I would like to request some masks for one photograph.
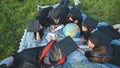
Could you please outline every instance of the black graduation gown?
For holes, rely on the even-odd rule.
[[[39,64],[39,57],[42,52],[42,51],[44,47],[35,47],[37,48],[33,48],[27,49],[21,52],[16,54],[15,56],[14,54],[14,58],[13,67],[11,68],[43,68],[45,67],[41,67]]]
[[[40,10],[38,15],[36,16],[36,20],[39,20],[39,24],[40,24],[44,27],[48,27],[50,25],[50,21],[47,16],[48,16],[49,12],[54,8],[52,7],[46,7],[48,8],[44,8]]]
[[[111,56],[111,59],[107,62],[118,66],[120,66],[120,46],[118,45],[111,45],[112,47],[113,52]]]

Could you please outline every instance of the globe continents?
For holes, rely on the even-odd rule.
[[[63,29],[63,34],[66,36],[70,36],[72,38],[76,38],[80,37],[80,30],[79,26],[73,23],[68,23],[68,25],[67,23]]]

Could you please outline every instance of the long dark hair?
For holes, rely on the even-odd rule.
[[[84,36],[86,40],[88,40],[90,36],[93,29],[94,28],[86,28],[89,30],[85,32],[82,31],[82,35]]]

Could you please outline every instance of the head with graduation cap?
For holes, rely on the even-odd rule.
[[[99,30],[95,30],[97,31],[93,32],[89,38],[88,42],[88,46],[91,48],[95,48],[101,46],[110,46],[110,43],[112,40],[110,37],[101,31]]]
[[[63,5],[60,5],[50,11],[47,17],[49,18],[51,22],[50,23],[50,24],[55,25],[62,24],[66,24],[67,22],[67,15],[69,11],[69,8],[68,7]]]
[[[82,31],[87,32],[87,31],[91,31],[97,27],[98,23],[98,21],[88,16],[87,16],[83,23],[82,24]]]
[[[82,19],[82,13],[78,7],[76,6],[74,6],[69,12],[67,16],[68,17],[68,21],[76,23],[80,26],[81,26],[82,21],[83,17]]]
[[[54,43],[54,44],[50,49],[49,51],[44,58],[43,61],[45,65],[49,65],[49,66],[62,64],[65,60],[67,56],[78,48],[76,44],[72,39],[73,38],[67,37],[62,40],[58,42]],[[67,43],[66,44],[66,42],[67,42]]]
[[[108,36],[99,30],[95,30],[97,31],[93,32],[89,38],[88,42],[87,42],[89,47],[91,48],[91,51],[87,51],[85,54],[86,57],[91,61],[103,63],[108,61],[110,59],[110,55],[114,52],[113,51],[111,47],[111,44],[110,43],[112,39]]]

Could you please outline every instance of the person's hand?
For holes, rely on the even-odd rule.
[[[85,42],[86,40],[84,38],[80,38],[80,42]]]
[[[36,41],[39,42],[41,40],[39,32],[36,32]]]
[[[52,25],[51,24],[50,31],[54,32],[55,30],[58,26],[59,25]]]
[[[76,25],[79,21],[78,20],[74,20],[74,22]]]

